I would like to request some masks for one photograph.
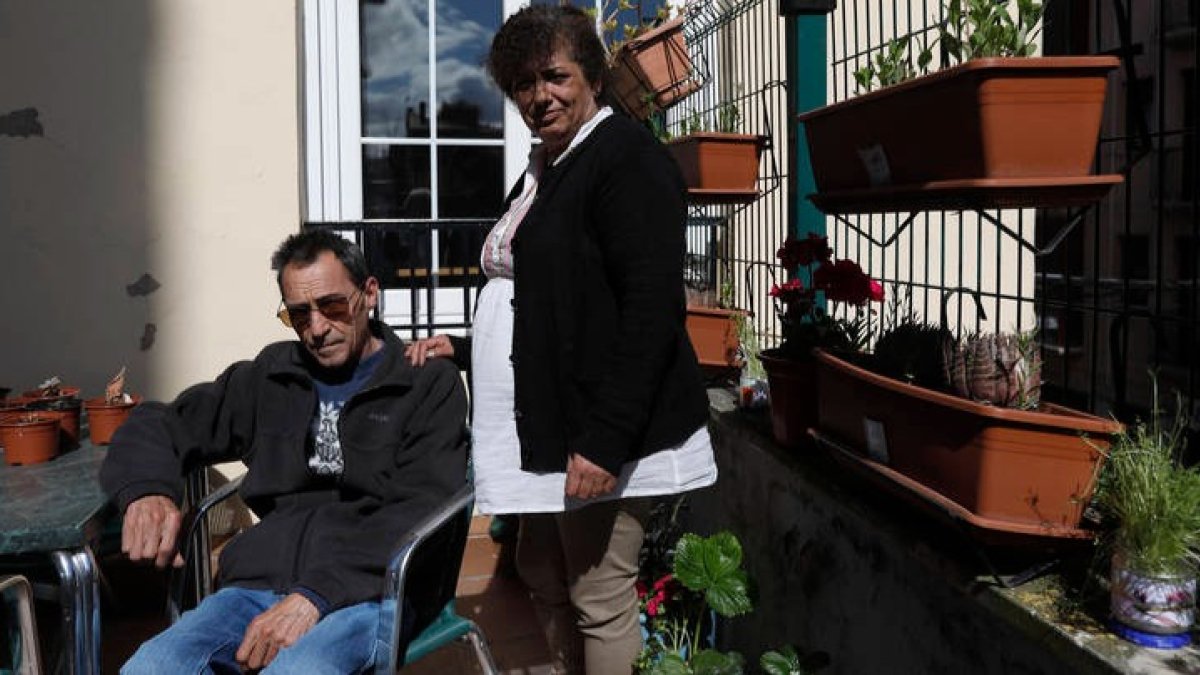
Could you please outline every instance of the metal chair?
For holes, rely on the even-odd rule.
[[[38,675],[42,672],[31,586],[25,576],[15,575],[0,576],[0,597],[4,600],[3,605],[6,612],[10,596],[14,597],[19,630],[16,635],[16,641],[10,638],[14,636],[4,636],[7,643],[13,645],[13,663],[15,675]],[[9,672],[5,669],[1,672]]]
[[[465,641],[471,645],[485,675],[495,675],[499,673],[483,633],[476,623],[457,614],[453,602],[473,509],[474,495],[473,486],[467,484],[400,538],[388,565],[377,630],[378,644],[375,668],[376,674],[391,674],[403,666],[413,663],[455,641]],[[193,582],[194,593],[186,593],[187,581],[195,578],[195,557],[207,554],[208,549],[203,524],[206,516],[214,506],[234,494],[242,481],[238,478],[208,494],[186,513],[180,530],[186,534],[179,549],[186,562],[182,572],[172,571],[168,596],[168,616],[173,623],[186,608],[211,591],[211,579],[205,579],[200,583]],[[406,645],[402,644],[401,632],[406,584],[410,569],[424,562],[423,570],[441,571],[432,589],[422,589],[435,594],[443,607],[426,627]],[[421,551],[433,548],[435,541],[444,544],[436,549],[443,556],[435,559],[422,558]]]

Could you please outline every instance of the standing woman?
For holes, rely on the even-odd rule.
[[[409,358],[418,365],[430,356],[451,357],[472,370],[474,470],[478,505],[483,513],[522,513],[517,552],[518,571],[529,588],[559,673],[598,675],[627,675],[641,645],[635,584],[649,496],[680,493],[716,482],[716,470],[706,426],[707,400],[699,367],[686,333],[683,283],[685,188],[677,167],[660,144],[643,127],[601,103],[606,57],[590,16],[571,6],[531,6],[511,16],[493,39],[487,69],[541,143],[533,149],[525,175],[509,195],[506,211],[487,238],[481,258],[489,280],[479,298],[471,341],[439,335],[409,345]]]

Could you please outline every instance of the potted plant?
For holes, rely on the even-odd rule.
[[[1177,411],[1174,423],[1168,427],[1162,421],[1156,384],[1149,422],[1138,422],[1117,435],[1109,448],[1099,448],[1107,455],[1095,499],[1106,528],[1101,547],[1111,560],[1110,601],[1114,632],[1141,645],[1163,648],[1179,648],[1189,643],[1189,632],[1195,621],[1197,572],[1200,567],[1200,468],[1185,466],[1182,461],[1188,421],[1181,398],[1177,398]]]
[[[0,443],[3,447],[5,462],[13,466],[36,464],[50,460],[58,453],[59,441],[59,423],[57,419],[36,411],[0,412]]]
[[[891,41],[856,77],[864,94],[802,114],[818,192],[810,198],[826,212],[863,212],[920,209],[1082,204],[1100,198],[1120,176],[1089,176],[1103,110],[1107,74],[1119,64],[1117,57],[1033,57],[1042,8],[1031,0],[947,0],[937,42],[948,69],[917,77],[932,61],[932,47],[924,46],[914,67],[907,39]]]
[[[746,313],[734,306],[732,277],[726,272],[721,282],[719,296],[715,301],[711,299],[713,293],[707,290],[687,287],[687,306],[686,329],[699,363],[702,367],[724,371],[741,366],[738,322]]]
[[[107,384],[104,396],[87,400],[84,405],[87,412],[90,437],[93,444],[98,445],[108,444],[116,430],[126,419],[134,406],[139,402],[140,398],[124,393],[126,368],[122,368]]]
[[[641,0],[605,3],[600,28],[611,46],[607,81],[612,99],[636,119],[645,120],[651,113],[668,108],[700,88],[701,84],[697,77],[684,35],[684,15],[668,18],[666,7],[659,9],[649,21],[643,13]],[[623,11],[636,12],[636,22],[620,24],[621,37],[612,39],[618,29],[618,14]]]
[[[789,237],[777,252],[777,258],[786,270],[803,269],[810,282],[807,287],[799,276],[772,286],[770,294],[782,328],[782,342],[779,347],[762,351],[759,356],[766,371],[769,385],[772,431],[777,442],[786,447],[796,447],[807,439],[807,430],[817,422],[818,387],[813,349],[818,347],[849,351],[861,349],[865,345],[868,314],[864,309],[870,301],[883,302],[884,288],[867,275],[854,261],[847,259],[834,260],[827,237],[810,234],[802,239]],[[853,317],[836,317],[827,312],[823,301],[845,303],[856,309]]]
[[[1052,537],[1086,539],[1092,535],[1079,527],[1083,510],[1095,487],[1094,475],[1111,435],[1121,430],[1119,423],[1040,401],[1040,362],[1032,334],[975,334],[956,340],[945,327],[921,326],[917,321],[904,321],[880,335],[874,355],[858,356],[820,352],[817,359],[822,395],[818,408],[818,428],[827,445],[845,450],[834,454],[859,469],[972,525],[984,537]]]
[[[694,112],[680,121],[681,135],[665,140],[667,148],[679,166],[688,190],[689,202],[701,204],[751,203],[758,195],[757,181],[760,158],[767,142],[766,137],[739,133],[741,117],[738,105],[729,101],[707,116]]]
[[[39,411],[43,416],[52,418],[58,422],[61,447],[65,450],[73,449],[78,446],[80,431],[80,415],[81,403],[78,397],[80,389],[76,387],[63,385],[60,376],[51,376],[33,389],[25,391],[17,401],[23,408]]]

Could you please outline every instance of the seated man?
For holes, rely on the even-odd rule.
[[[397,539],[417,521],[464,485],[466,474],[466,394],[457,370],[449,360],[437,359],[420,369],[408,365],[401,340],[388,327],[368,319],[381,294],[357,246],[330,232],[314,231],[289,237],[271,259],[284,302],[279,317],[300,339],[266,346],[254,360],[233,364],[213,382],[190,387],[171,403],[140,405],[115,436],[101,471],[101,483],[123,512],[122,549],[131,560],[181,565],[177,550],[181,516],[178,508],[185,472],[199,466],[241,459],[249,469],[239,493],[261,521],[231,541],[220,555],[218,591],[138,650],[122,673],[241,672],[242,668],[282,673],[355,673],[370,668],[374,655],[377,617],[387,559]],[[433,616],[438,608],[416,607],[416,615]]]

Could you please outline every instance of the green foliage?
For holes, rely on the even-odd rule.
[[[1183,466],[1182,456],[1186,443],[1187,420],[1181,396],[1177,395],[1175,421],[1168,427],[1163,424],[1155,379],[1153,405],[1149,423],[1139,421],[1116,436],[1107,454],[1094,499],[1109,530],[1103,540],[1110,552],[1122,553],[1130,569],[1148,575],[1195,574],[1200,567],[1200,468]]]
[[[761,349],[757,331],[754,326],[752,318],[748,314],[740,313],[734,318],[744,363],[743,370],[745,375],[756,378],[766,378],[766,373],[759,357]]]
[[[1043,14],[1043,6],[1031,0],[945,0],[945,21],[939,25],[936,43],[941,52],[943,64],[952,65],[983,57],[1028,57],[1036,52],[1036,40]],[[869,91],[876,86],[886,87],[926,73],[932,60],[932,45],[923,44],[914,67],[911,56],[911,37],[891,39],[875,56],[874,60],[853,73],[860,91]],[[1013,18],[1014,5],[1017,14]]]
[[[1024,57],[1033,55],[1036,50],[1035,40],[1043,13],[1043,6],[1031,0],[1016,0],[1017,16],[1015,21],[1011,14],[1012,0],[949,0],[947,6],[947,19],[939,29],[940,48],[950,61],[958,63],[977,58],[992,57]]]
[[[859,88],[864,91],[869,91],[876,85],[884,87],[899,83],[917,76],[918,72],[922,74],[928,72],[928,67],[932,59],[932,51],[928,46],[924,46],[918,55],[917,67],[914,69],[909,51],[911,41],[910,37],[891,39],[876,56],[874,62],[854,72],[854,77]]]
[[[720,616],[731,617],[746,613],[753,609],[748,594],[747,576],[742,568],[742,549],[736,537],[728,532],[722,532],[705,539],[691,533],[683,535],[677,545],[675,553],[675,576],[686,588],[703,594],[708,604]]]

